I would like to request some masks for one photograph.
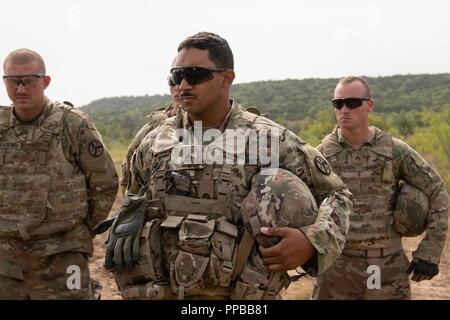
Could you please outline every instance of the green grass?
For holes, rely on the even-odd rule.
[[[110,142],[105,142],[106,145],[115,165],[117,171],[120,173],[120,165],[126,154],[131,141],[126,143],[122,142],[108,141]]]

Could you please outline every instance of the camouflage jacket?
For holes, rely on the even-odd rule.
[[[161,124],[167,119],[169,118],[168,113],[172,110],[173,106],[171,105],[164,109],[155,111],[149,114],[147,117],[149,120],[138,132],[133,139],[123,160],[121,164],[121,174],[119,182],[122,194],[124,194],[127,188],[129,182],[130,176],[130,165],[131,157],[146,135]]]
[[[245,111],[238,104],[233,102],[225,129],[241,129],[252,128],[258,130],[269,129],[278,132],[280,137],[279,156],[279,167],[291,171],[303,180],[310,189],[317,202],[321,204],[315,224],[301,229],[318,252],[307,264],[307,268],[311,274],[321,273],[333,263],[344,247],[349,225],[349,217],[352,205],[350,193],[338,176],[333,173],[328,164],[318,151],[304,142],[294,134],[278,124],[264,117],[258,116]],[[193,128],[188,119],[187,113],[183,112],[180,120],[179,116],[165,120],[163,125],[152,131],[145,137],[133,156],[131,164],[131,180],[128,192],[136,193],[144,185],[146,174],[151,166],[155,163],[156,155],[162,151],[167,150],[180,143],[177,137],[176,141],[171,140],[173,132],[178,128],[183,128],[191,132]],[[231,177],[233,188],[229,203],[239,212],[240,205],[250,190],[250,180],[253,174],[261,169],[261,165],[242,165],[236,164],[232,170]],[[156,198],[155,191],[150,188],[150,197]],[[253,119],[250,123],[244,119]]]
[[[64,108],[65,112],[63,119],[62,127],[61,142],[65,158],[71,166],[62,168],[64,175],[84,175],[86,183],[87,193],[88,196],[87,201],[88,207],[85,222],[90,231],[98,223],[107,217],[115,198],[118,187],[118,177],[112,160],[102,141],[102,139],[93,122],[88,116],[79,110],[68,105],[46,99],[44,110],[42,114],[31,124],[23,124],[17,119],[12,111],[14,107],[2,107],[2,116],[0,119],[0,130],[8,130],[12,128],[17,131],[23,126],[24,130],[30,126],[42,126],[50,115],[58,108]]]
[[[430,208],[425,236],[413,256],[430,262],[438,264],[445,243],[448,224],[448,195],[442,180],[438,174],[417,152],[404,142],[399,139],[391,137],[386,133],[375,127],[371,127],[372,133],[367,142],[359,149],[354,149],[345,139],[338,128],[324,138],[318,148],[324,155],[336,171],[343,179],[353,194],[354,199],[354,212],[350,218],[350,228],[349,241],[353,231],[358,232],[358,228],[363,228],[362,222],[353,218],[363,215],[365,206],[363,202],[367,202],[366,197],[372,198],[372,203],[379,188],[374,184],[378,181],[366,180],[379,175],[375,170],[367,167],[370,172],[360,173],[359,184],[353,183],[352,176],[357,167],[367,166],[374,156],[378,162],[385,161],[390,165],[385,166],[380,176],[382,184],[387,186],[387,190],[393,190],[401,180],[417,188],[426,194],[430,200]],[[389,227],[383,231],[379,229],[378,239],[389,238],[393,239],[401,237],[392,230],[392,218]],[[365,242],[370,243],[369,234],[366,230],[366,237],[360,238],[361,243]],[[366,188],[366,194],[358,193],[364,184]],[[388,203],[383,208],[387,208],[386,216],[391,216]],[[377,208],[371,205],[368,214],[372,209],[372,215]],[[370,225],[374,225],[377,221],[372,221]],[[376,246],[377,240],[372,243]],[[368,219],[369,215],[364,216]],[[360,161],[355,158],[359,157]],[[376,214],[381,217],[380,213]],[[369,193],[373,193],[372,197]]]

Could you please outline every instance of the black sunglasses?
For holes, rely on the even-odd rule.
[[[173,83],[175,85],[180,85],[184,78],[190,85],[194,85],[202,83],[213,79],[213,72],[219,72],[228,71],[231,69],[223,68],[216,68],[194,67],[178,67],[176,68],[172,68],[170,72],[170,80],[168,80],[169,84]]]
[[[349,109],[355,109],[361,106],[363,102],[363,101],[367,101],[371,99],[370,98],[364,97],[360,98],[354,98],[336,99],[332,99],[332,102],[335,109],[341,110],[345,104]]]
[[[170,76],[167,77],[168,84],[171,88],[172,87],[176,85],[172,79],[172,77]]]

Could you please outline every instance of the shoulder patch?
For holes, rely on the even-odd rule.
[[[330,175],[332,171],[328,163],[324,158],[317,156],[314,159],[315,166],[316,166],[319,171],[326,175]]]
[[[94,157],[99,157],[103,154],[104,150],[103,144],[99,141],[98,140],[94,140],[89,144],[88,149],[89,154]]]

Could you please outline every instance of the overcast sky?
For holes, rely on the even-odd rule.
[[[46,94],[54,100],[68,100],[79,106],[104,97],[169,93],[165,80],[178,44],[187,37],[200,31],[215,32],[227,39],[233,51],[235,59],[236,83],[267,80],[337,77],[352,74],[375,76],[400,74],[435,73],[450,72],[450,0],[388,0],[384,1],[330,0],[303,1],[273,0],[188,1],[184,0],[161,1],[151,0],[76,0],[68,1],[46,0],[1,1],[0,8],[0,56],[2,61],[11,50],[26,47],[42,53],[47,65],[47,72],[53,80]],[[6,105],[10,103],[2,84],[0,91],[0,104]]]

